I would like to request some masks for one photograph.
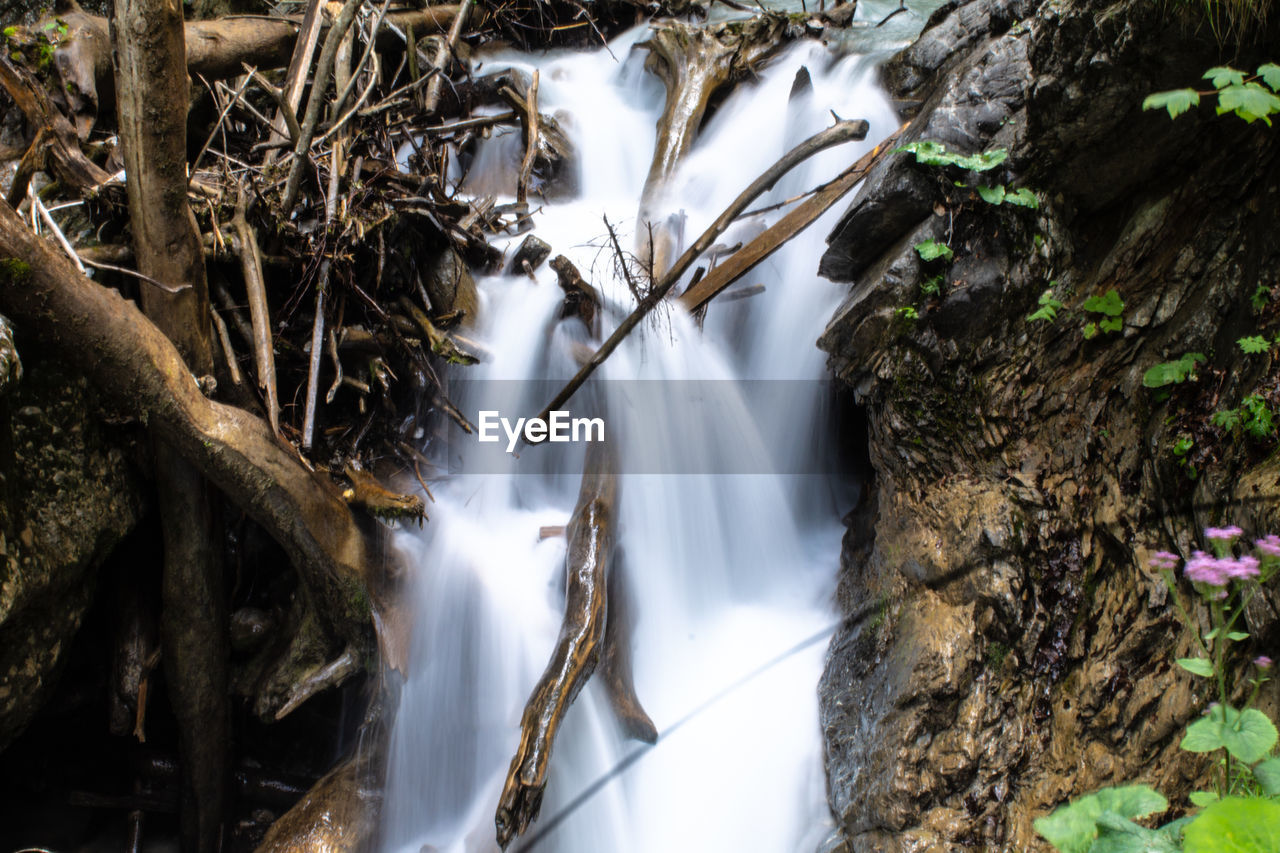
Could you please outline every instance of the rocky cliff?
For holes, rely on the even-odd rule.
[[[1209,415],[1257,392],[1273,409],[1280,400],[1274,355],[1242,357],[1235,339],[1255,333],[1275,335],[1280,283],[1280,130],[1215,114],[1211,102],[1176,120],[1140,107],[1151,92],[1196,85],[1207,68],[1224,63],[1249,70],[1275,57],[1277,25],[1246,27],[1248,39],[1219,43],[1190,12],[1145,0],[974,0],[936,12],[919,41],[885,65],[884,82],[913,121],[910,139],[938,141],[965,155],[1005,147],[1009,159],[977,179],[896,154],[870,175],[833,233],[820,269],[849,292],[820,341],[835,372],[852,387],[867,416],[873,487],[850,518],[839,595],[847,620],[832,644],[820,690],[830,802],[848,851],[1045,850],[1030,822],[1071,796],[1130,780],[1145,780],[1177,800],[1206,769],[1177,749],[1182,727],[1209,701],[1170,654],[1187,646],[1162,581],[1144,569],[1151,551],[1192,550],[1205,523],[1235,522],[1252,534],[1280,530],[1280,467],[1272,440],[1257,443],[1208,425]],[[1204,352],[1209,362],[1164,400],[1141,383],[1146,369],[1188,352]],[[1121,331],[1086,336],[1085,300],[1114,289],[1123,303]],[[1280,591],[1248,613],[1257,653],[1280,650]],[[990,204],[956,181],[1034,190],[1039,208]],[[955,260],[925,263],[912,246],[929,238],[951,246]],[[1054,323],[1028,320],[1047,288],[1063,305]],[[1273,689],[1263,702],[1274,711],[1280,694]]]

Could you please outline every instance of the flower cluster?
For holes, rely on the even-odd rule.
[[[1197,549],[1183,567],[1183,575],[1200,586],[1205,593],[1215,597],[1233,581],[1244,581],[1260,578],[1265,569],[1273,569],[1280,564],[1280,536],[1273,534],[1255,540],[1253,554],[1236,555],[1232,552],[1235,542],[1244,534],[1240,527],[1229,526],[1221,528],[1206,528],[1204,534],[1216,553],[1212,555]],[[1161,571],[1174,571],[1180,561],[1179,556],[1164,550],[1153,555],[1148,564],[1154,569]]]

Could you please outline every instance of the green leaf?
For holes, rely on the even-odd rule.
[[[947,261],[951,261],[954,256],[954,252],[949,246],[937,242],[933,240],[928,240],[915,245],[915,249],[921,258],[925,261],[930,261],[941,258]]]
[[[1219,410],[1213,414],[1210,419],[1211,424],[1228,431],[1234,430],[1240,423],[1241,419],[1239,410],[1235,409]]]
[[[1280,92],[1280,66],[1273,63],[1266,63],[1258,68],[1258,74],[1271,89],[1276,92]]]
[[[1028,320],[1055,322],[1057,315],[1057,311],[1063,307],[1063,303],[1053,297],[1052,286],[1057,282],[1051,282],[1051,286],[1042,293],[1038,301],[1039,309],[1028,316]]]
[[[975,188],[982,199],[990,204],[999,205],[1005,200],[1006,192],[1004,185],[998,185],[994,186],[979,186]]]
[[[1270,127],[1271,122],[1268,116],[1280,111],[1280,97],[1254,82],[1229,86],[1219,92],[1218,114],[1233,112],[1248,123],[1260,118]]]
[[[1143,101],[1142,110],[1148,110],[1165,108],[1172,119],[1188,111],[1192,106],[1198,106],[1200,102],[1200,95],[1194,89],[1182,89],[1151,94]]]
[[[1109,317],[1099,322],[1099,327],[1102,332],[1120,332],[1123,327],[1123,320],[1119,317]]]
[[[1181,851],[1181,843],[1186,826],[1193,821],[1195,815],[1183,817],[1173,821],[1159,828],[1157,832],[1171,842],[1175,843],[1175,849]]]
[[[1146,785],[1131,785],[1100,790],[1059,808],[1049,815],[1034,821],[1035,830],[1063,853],[1089,853],[1100,833],[1099,822],[1104,820],[1109,830],[1116,825],[1114,820],[1102,817],[1108,814],[1123,821],[1165,811],[1169,802],[1161,795]]]
[[[1180,847],[1177,843],[1162,832],[1145,828],[1128,819],[1122,818],[1110,812],[1105,812],[1098,818],[1099,836],[1089,849],[1089,853],[1180,853]]]
[[[914,320],[918,319],[918,314],[917,309],[913,306],[903,306],[895,309],[895,315],[908,320]]]
[[[1213,707],[1209,714],[1189,725],[1181,743],[1181,748],[1187,751],[1201,753],[1225,747],[1232,756],[1246,763],[1252,764],[1266,757],[1280,736],[1271,720],[1259,710],[1250,708],[1242,712],[1228,706]]]
[[[893,153],[910,153],[915,155],[917,164],[940,166],[955,165],[968,170],[983,172],[996,167],[1007,158],[1007,149],[998,149],[974,155],[962,155],[949,149],[941,143],[935,141],[923,140],[904,145],[894,149]]]
[[[1090,340],[1098,335],[1098,327],[1096,323],[1090,322],[1084,328],[1082,333],[1085,340]]]
[[[1208,806],[1187,827],[1184,833],[1184,853],[1274,853],[1280,849],[1280,803],[1260,798],[1228,797]]]
[[[1242,641],[1249,638],[1250,634],[1246,632],[1232,631],[1226,635],[1229,640],[1236,642]]]
[[[1214,88],[1221,89],[1229,85],[1237,85],[1243,82],[1245,76],[1243,72],[1237,70],[1229,67],[1214,67],[1205,72],[1202,78],[1211,80]]]
[[[1027,188],[1023,187],[1007,195],[1003,203],[1016,205],[1038,210],[1038,198],[1034,192]]]
[[[1185,353],[1178,361],[1157,364],[1145,372],[1143,378],[1143,385],[1150,388],[1157,388],[1171,384],[1180,383],[1189,378],[1194,378],[1197,363],[1206,361],[1206,357],[1201,353]]]
[[[920,287],[921,293],[926,296],[934,296],[940,294],[943,281],[943,275],[939,274],[929,278],[921,282]]]
[[[1103,314],[1112,317],[1119,317],[1123,310],[1124,304],[1116,290],[1110,289],[1102,296],[1092,296],[1086,299],[1082,307],[1087,311]]]
[[[1195,791],[1190,794],[1188,798],[1195,806],[1202,808],[1218,800],[1219,796],[1217,793],[1208,791]]]
[[[1265,337],[1256,335],[1239,338],[1237,341],[1239,348],[1246,354],[1255,354],[1267,352],[1270,348],[1270,343]]]
[[[980,172],[989,171],[1004,162],[1007,157],[1007,149],[992,149],[991,151],[957,158],[957,165],[970,170]]]
[[[1211,662],[1204,658],[1179,658],[1176,662],[1180,667],[1189,672],[1196,675],[1208,678],[1214,677],[1214,670]]]
[[[1255,779],[1266,793],[1271,796],[1280,796],[1280,758],[1269,758],[1253,767],[1252,772]]]
[[[1203,717],[1188,725],[1179,747],[1186,751],[1197,753],[1209,752],[1222,748],[1224,744],[1222,733],[1223,727],[1222,722],[1212,713],[1208,716]]]

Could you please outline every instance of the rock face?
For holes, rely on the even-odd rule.
[[[85,381],[46,361],[27,359],[25,376],[16,388],[0,399],[0,411],[10,423],[0,423],[0,462],[4,491],[0,498],[0,751],[25,727],[47,696],[95,590],[94,570],[137,521],[143,509],[139,485],[122,449],[94,418]]]
[[[1280,131],[1214,113],[1210,105],[1177,120],[1139,107],[1150,92],[1195,85],[1207,68],[1227,62],[1245,70],[1275,58],[1276,25],[1250,33],[1258,41],[1219,48],[1168,8],[1138,0],[974,0],[936,14],[921,38],[884,68],[891,94],[917,115],[911,139],[939,141],[963,155],[1007,147],[1008,160],[982,176],[919,163],[897,154],[873,171],[830,238],[820,269],[850,290],[819,343],[866,410],[874,482],[850,520],[839,595],[847,620],[832,645],[820,690],[830,804],[850,851],[1043,850],[1030,822],[1072,796],[1134,779],[1149,782],[1178,802],[1207,768],[1177,749],[1182,727],[1209,701],[1201,686],[1171,664],[1188,647],[1163,582],[1143,568],[1153,550],[1191,551],[1204,524],[1234,522],[1253,534],[1280,530],[1280,460],[1258,461],[1268,449],[1207,426],[1209,414],[1255,392],[1279,404],[1274,356],[1245,359],[1233,343],[1242,335],[1276,333],[1280,242],[1273,231],[1280,211]],[[1161,401],[1141,383],[1146,369],[1188,352],[1209,356],[1200,376]],[[1248,613],[1256,654],[1280,650],[1280,592],[1274,589]],[[1124,302],[1122,331],[1085,337],[1085,299],[1114,289]],[[1039,209],[989,204],[956,182],[1037,190]],[[925,264],[912,247],[927,238],[950,244],[955,261]],[[1044,290],[1065,304],[1052,323],[1027,320]],[[1175,456],[1172,447],[1184,433],[1197,442],[1192,452]],[[924,295],[920,284],[940,274],[940,295]],[[1259,312],[1249,304],[1258,289],[1270,302]],[[1271,688],[1262,705],[1275,711],[1280,693]]]

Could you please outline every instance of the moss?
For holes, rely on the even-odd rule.
[[[31,272],[31,268],[29,264],[17,258],[1,258],[0,263],[0,281],[6,284],[21,284],[29,279]]]
[[[1001,670],[1006,659],[1011,649],[1008,645],[998,642],[991,642],[986,649],[986,661],[989,668],[997,672]]]

